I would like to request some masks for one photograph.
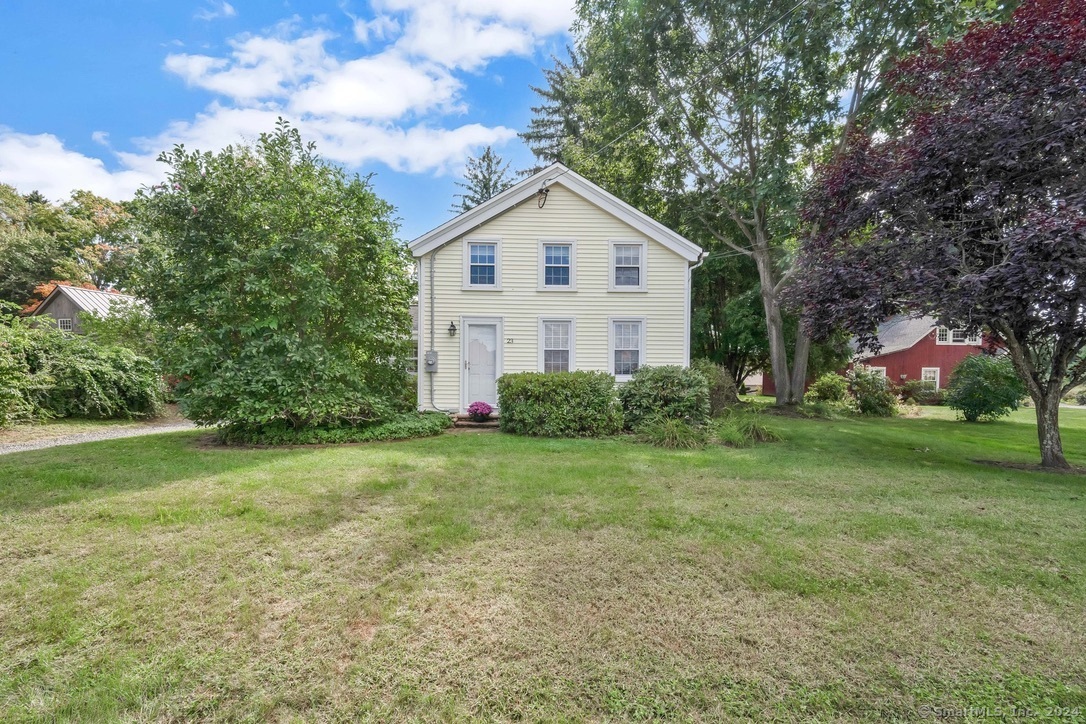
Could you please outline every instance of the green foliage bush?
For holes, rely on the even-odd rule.
[[[753,409],[749,410],[734,408],[712,422],[712,435],[719,443],[732,447],[749,447],[757,443],[766,442],[776,442],[782,439],[779,433],[767,422],[765,414]]]
[[[177,379],[176,394],[183,414],[199,423],[262,430],[281,420],[293,428],[350,429],[381,420],[403,408],[406,372],[401,361],[411,356],[409,304],[414,288],[409,277],[410,257],[396,238],[395,210],[375,194],[369,182],[321,159],[296,130],[281,122],[273,133],[262,134],[252,146],[231,146],[215,154],[194,152],[179,146],[161,156],[168,166],[167,181],[141,193],[134,203],[140,225],[149,230],[139,258],[136,291],[149,302],[167,335],[168,373]]]
[[[0,425],[6,426],[16,422],[59,417],[125,418],[154,416],[161,411],[163,387],[160,375],[152,362],[121,347],[97,345],[82,337],[66,334],[49,325],[34,327],[24,318],[0,318]]]
[[[680,419],[695,425],[705,424],[710,415],[710,397],[709,384],[703,375],[695,370],[678,366],[641,367],[619,391],[626,427],[635,430],[642,420],[658,415],[674,419]]]
[[[614,376],[600,372],[577,371],[560,373],[516,373],[503,375],[497,382],[500,413],[499,424],[503,431],[517,434],[550,437],[597,437],[615,434],[621,431],[623,419],[615,391]]]
[[[850,393],[854,401],[857,412],[862,415],[880,417],[890,417],[896,414],[897,408],[897,399],[886,376],[880,372],[864,366],[858,366],[847,372],[847,379]]]
[[[994,420],[1006,415],[1017,408],[1026,391],[1016,373],[1009,357],[997,357],[990,355],[980,354],[966,357],[954,368],[947,389],[946,402],[949,407],[958,411],[967,421]]]
[[[405,413],[394,416],[385,421],[358,425],[340,424],[335,426],[294,428],[287,421],[277,420],[263,426],[229,425],[219,429],[219,440],[227,444],[282,445],[337,444],[399,440],[438,435],[452,424],[450,419],[445,413],[426,412],[422,413]]]
[[[1086,406],[1086,390],[1080,390],[1075,393],[1073,400],[1074,399],[1075,404],[1080,405]]]
[[[704,447],[708,440],[708,434],[703,426],[695,426],[683,419],[668,417],[658,414],[641,419],[634,432],[637,440],[657,447],[673,449],[695,449]]]
[[[933,383],[920,380],[909,380],[898,386],[897,393],[900,399],[906,402],[912,399],[916,404],[929,406],[944,405],[946,398],[945,390],[937,389]]]
[[[847,400],[849,393],[849,381],[844,377],[835,373],[827,373],[822,375],[811,384],[805,396],[805,400],[812,402],[839,403]]]
[[[722,414],[728,409],[740,403],[735,382],[728,368],[703,358],[692,361],[691,367],[705,378],[708,384],[709,392],[710,416],[716,417]]]

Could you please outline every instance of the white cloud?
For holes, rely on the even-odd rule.
[[[295,113],[322,116],[340,116],[370,119],[395,119],[410,113],[420,113],[439,108],[449,110],[455,109],[453,102],[462,87],[461,83],[444,69],[429,63],[412,63],[398,54],[390,52],[346,62],[323,74],[292,95],[289,106]]]
[[[166,70],[179,76],[189,85],[212,91],[238,101],[252,101],[262,98],[282,98],[296,85],[335,64],[325,51],[324,43],[332,37],[330,33],[317,31],[292,39],[247,35],[231,41],[232,50],[229,57],[214,57],[206,55],[169,54],[163,63]]]
[[[112,199],[130,199],[141,185],[153,183],[163,174],[150,174],[143,168],[126,168],[116,171],[108,170],[102,160],[90,157],[66,148],[59,138],[51,134],[25,135],[0,126],[0,178],[23,192],[38,190],[52,200],[67,198],[74,189],[88,189]]]
[[[226,18],[235,17],[237,13],[236,9],[228,2],[224,0],[212,0],[207,7],[199,9],[194,16],[196,19],[208,21],[220,18]]]
[[[350,56],[328,50],[335,36],[321,20],[303,30],[301,18],[294,17],[263,33],[236,36],[224,54],[169,53],[163,68],[192,87],[213,92],[219,97],[191,119],[172,121],[157,135],[133,139],[122,152],[104,130],[91,134],[107,160],[74,151],[52,134],[22,134],[0,126],[0,179],[26,191],[37,188],[51,198],[65,198],[73,189],[86,188],[116,199],[130,198],[139,187],[161,181],[167,169],[155,160],[160,152],[180,143],[191,149],[215,151],[233,143],[249,142],[274,127],[277,117],[285,117],[330,160],[354,169],[377,162],[407,173],[446,173],[455,171],[484,145],[502,145],[517,136],[511,128],[450,120],[469,111],[463,99],[463,71],[477,71],[495,57],[530,54],[549,36],[567,29],[573,18],[572,7],[521,0],[373,0],[371,20],[350,16],[356,49],[379,46]],[[237,15],[231,4],[214,0],[197,15],[204,19]]]

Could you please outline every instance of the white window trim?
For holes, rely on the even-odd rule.
[[[954,341],[954,332],[964,332],[963,328],[956,328],[938,327],[936,331],[935,340],[937,345],[944,346],[980,346],[983,341],[982,333],[978,332],[972,334],[965,337],[964,341]],[[942,341],[939,338],[941,331],[946,331],[947,340]]]
[[[880,372],[884,377],[887,377],[887,368],[884,366],[868,366],[868,370]]]
[[[633,375],[619,375],[615,373],[614,355],[615,351],[614,328],[615,323],[628,322],[639,322],[641,326],[639,365],[639,369],[648,365],[646,346],[646,337],[647,321],[645,317],[621,316],[617,317],[608,317],[608,371],[615,376],[617,382],[625,382],[630,380]]]
[[[576,359],[575,355],[576,341],[576,317],[540,316],[538,319],[538,348],[537,352],[538,368],[539,372],[545,372],[544,357],[544,323],[549,322],[565,322],[570,324],[569,371],[576,371]]]
[[[501,291],[502,287],[502,240],[498,238],[476,237],[467,237],[463,240],[462,247],[463,267],[462,290]],[[470,284],[470,244],[493,244],[495,248],[495,285]]]
[[[553,292],[561,292],[576,291],[577,281],[577,256],[576,239],[547,238],[538,240],[538,272],[537,287],[538,291]],[[563,286],[545,285],[545,255],[544,250],[545,246],[562,246],[568,246],[570,250],[570,284]]]
[[[614,239],[609,241],[608,292],[647,292],[647,266],[648,244],[645,240],[632,240]],[[632,286],[615,286],[615,249],[616,245],[641,245],[640,266],[640,285],[636,287]]]
[[[74,330],[74,320],[71,318],[57,318],[57,325],[61,331],[65,331],[69,332]],[[66,328],[62,323],[66,322],[68,326]]]
[[[940,373],[941,371],[939,367],[923,367],[921,370],[920,382],[924,382],[924,374],[929,371],[934,371],[935,375],[935,389],[938,390],[940,389]]]

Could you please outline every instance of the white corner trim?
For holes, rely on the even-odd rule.
[[[569,238],[542,238],[538,241],[537,272],[537,291],[546,292],[566,292],[577,291],[577,243],[575,239]],[[570,247],[570,284],[565,286],[545,285],[545,257],[544,250],[545,246],[557,246],[564,245]]]
[[[462,247],[463,268],[462,285],[462,291],[502,291],[502,239],[497,237],[467,237],[463,240]],[[470,248],[471,244],[490,244],[495,246],[495,285],[470,284]]]

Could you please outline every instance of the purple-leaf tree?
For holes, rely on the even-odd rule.
[[[804,208],[808,229],[804,240],[797,292],[809,315],[809,330],[817,339],[841,328],[855,333],[864,348],[878,349],[875,326],[890,314],[931,314],[956,327],[990,330],[1007,350],[1035,405],[1043,466],[1066,468],[1058,424],[1060,398],[1073,387],[1086,382],[1086,4],[1080,0],[1026,0],[1007,23],[978,25],[960,39],[927,49],[898,63],[893,72],[891,101],[906,109],[901,124],[888,133],[859,129],[851,134],[843,153],[822,169]]]

